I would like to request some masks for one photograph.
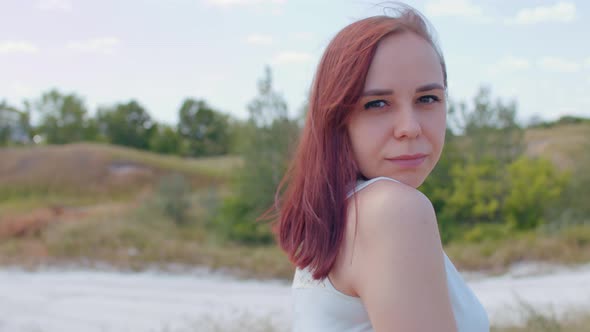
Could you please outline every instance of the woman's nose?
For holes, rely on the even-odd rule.
[[[399,139],[406,138],[415,138],[421,134],[421,126],[417,115],[412,106],[408,105],[402,107],[398,109],[396,118],[394,124],[394,136]]]

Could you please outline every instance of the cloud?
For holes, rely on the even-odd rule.
[[[271,62],[276,65],[295,63],[303,63],[310,62],[313,58],[312,54],[302,52],[298,52],[286,51],[287,52],[282,52],[274,56]]]
[[[532,8],[525,8],[520,10],[515,17],[507,20],[506,23],[511,24],[533,24],[547,22],[572,22],[576,17],[576,7],[574,3],[561,1],[554,5],[550,6],[540,6]]]
[[[471,2],[471,0],[437,0],[429,2],[425,6],[425,12],[427,17],[465,17],[481,22],[492,22],[491,18],[485,16],[483,8]]]
[[[72,11],[72,5],[71,0],[39,0],[36,5],[37,9],[49,11],[61,11],[68,12]]]
[[[25,53],[29,54],[38,53],[39,49],[33,44],[29,42],[25,41],[5,41],[0,43],[0,54],[9,53]]]
[[[584,66],[588,69],[590,69],[590,57],[586,58]]]
[[[491,66],[491,70],[496,71],[506,71],[523,70],[527,69],[531,67],[530,61],[524,58],[512,56],[506,56],[498,61],[497,63]]]
[[[554,57],[543,57],[538,61],[538,65],[543,68],[552,71],[556,72],[569,73],[578,71],[582,67],[579,63],[560,58]]]
[[[80,52],[90,53],[113,54],[116,46],[120,44],[120,40],[116,38],[112,37],[108,37],[102,38],[93,39],[85,41],[75,41],[69,42],[66,46],[67,49]]]
[[[255,34],[251,34],[246,37],[245,42],[252,45],[268,45],[272,44],[273,41],[271,36],[267,35]]]
[[[272,4],[282,4],[286,3],[286,0],[205,0],[205,2],[212,5],[224,7],[235,6],[247,6],[251,5]]]

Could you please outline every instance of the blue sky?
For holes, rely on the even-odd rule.
[[[378,1],[353,0],[72,0],[0,0],[0,98],[20,107],[23,99],[35,98],[52,87],[66,93],[74,92],[82,96],[92,113],[100,106],[137,99],[158,122],[177,123],[177,109],[185,97],[203,99],[216,108],[240,118],[247,118],[246,104],[257,94],[256,83],[267,64],[273,69],[275,87],[287,100],[291,116],[299,112],[311,84],[315,68],[325,47],[338,30],[356,20],[382,12],[372,5]],[[490,85],[494,97],[517,100],[520,119],[525,122],[534,114],[550,121],[566,114],[590,117],[590,49],[587,33],[590,29],[590,1],[480,0],[406,1],[424,13],[436,28],[449,71],[449,96],[456,100],[470,100],[482,84]]]

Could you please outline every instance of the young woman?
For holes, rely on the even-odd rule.
[[[428,198],[416,190],[433,169],[441,154],[445,135],[447,77],[444,59],[429,30],[426,20],[414,9],[403,5],[395,16],[375,16],[353,23],[341,30],[328,45],[316,73],[311,93],[306,121],[294,159],[277,192],[278,221],[275,225],[279,244],[297,267],[293,283],[294,331],[311,332],[393,331],[414,332],[489,332],[487,314],[444,252],[441,244],[435,212]]]

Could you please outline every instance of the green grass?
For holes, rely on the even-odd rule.
[[[53,261],[106,262],[124,268],[141,269],[147,265],[175,263],[190,265],[204,265],[219,269],[230,269],[237,273],[251,276],[292,278],[292,268],[285,256],[276,246],[248,247],[228,244],[218,240],[207,224],[221,198],[229,193],[229,183],[234,169],[240,165],[240,158],[233,156],[192,159],[161,155],[122,147],[91,143],[19,148],[0,148],[0,232],[4,217],[24,214],[51,206],[72,206],[91,211],[87,216],[73,220],[61,220],[59,216],[47,226],[27,237],[0,240],[0,262],[42,262]],[[513,263],[523,261],[544,261],[575,264],[590,261],[590,225],[578,225],[551,233],[535,232],[515,233],[500,229],[482,229],[470,231],[463,241],[450,243],[445,249],[459,269],[503,272]],[[150,197],[158,180],[170,173],[181,173],[190,182],[192,207],[188,214],[192,224],[181,227],[155,209]],[[541,153],[552,155],[564,149],[569,157],[581,153],[579,145],[569,144],[587,136],[590,126],[585,124],[526,130],[530,153],[536,144],[546,144]],[[112,173],[112,165],[131,165],[136,171],[122,176]],[[123,207],[108,211],[111,205]]]
[[[291,278],[294,271],[286,256],[275,246],[246,247],[220,242],[206,228],[211,207],[203,197],[212,195],[204,190],[192,194],[192,207],[189,211],[189,224],[179,226],[172,220],[162,214],[157,207],[154,196],[148,196],[135,205],[110,210],[106,208],[80,220],[58,220],[51,223],[37,234],[0,241],[0,264],[23,264],[33,266],[43,263],[58,263],[101,264],[106,263],[118,268],[137,270],[155,266],[165,269],[172,265],[184,265],[188,268],[195,266],[207,266],[213,269],[226,271],[238,277],[275,278]]]
[[[234,156],[226,156],[211,158],[183,158],[163,155],[122,147],[93,143],[78,143],[59,146],[46,146],[10,148],[0,148],[0,218],[6,214],[54,204],[73,205],[85,205],[102,201],[127,201],[137,195],[141,190],[154,184],[164,175],[172,173],[180,173],[187,177],[194,189],[227,184],[232,175],[232,171],[241,164],[241,158]],[[127,166],[130,172],[117,172],[116,167]]]
[[[514,263],[525,261],[539,261],[560,264],[577,264],[590,262],[590,224],[578,224],[549,232],[542,229],[535,231],[505,233],[504,236],[488,237],[484,235],[477,237],[472,241],[463,240],[450,243],[445,247],[445,251],[459,269],[472,270],[484,270],[494,273],[503,273]]]

